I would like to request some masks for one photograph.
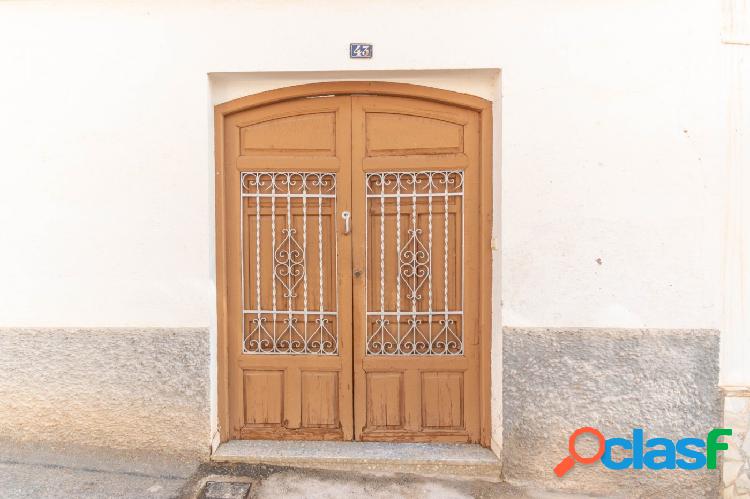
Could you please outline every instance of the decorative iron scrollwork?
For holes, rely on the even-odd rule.
[[[324,256],[324,212],[335,212],[336,176],[331,173],[281,172],[246,172],[241,174],[241,190],[242,210],[241,223],[243,266],[243,354],[305,354],[334,355],[338,353],[338,338],[336,324],[335,297],[329,297],[334,306],[326,305],[325,281],[335,278],[335,269],[327,268]],[[270,251],[270,280],[263,277],[263,270],[268,268],[261,251],[267,241],[263,241],[261,235],[270,231]],[[247,303],[245,294],[246,284],[254,284],[254,303]],[[262,288],[264,281],[270,289],[270,304],[263,301]],[[246,254],[245,240],[254,236],[253,255]],[[319,288],[310,289],[310,271],[315,273]],[[331,244],[332,234],[326,233],[326,244]],[[249,220],[248,211],[254,211],[254,223]],[[252,261],[254,256],[254,269],[244,267]],[[246,283],[251,271],[254,283]],[[283,220],[283,225],[278,226],[278,219]],[[311,251],[317,245],[317,252]]]
[[[369,329],[366,347],[367,355],[463,355],[462,317],[463,273],[451,275],[448,262],[462,259],[463,229],[463,172],[456,170],[436,171],[367,173],[366,178],[366,193],[368,209],[368,233],[376,232],[379,236],[379,248],[373,248],[368,235],[368,253],[374,249],[380,253],[368,259],[375,278],[367,281],[369,286],[377,284],[379,307],[370,305],[367,312]],[[394,249],[396,253],[396,270],[386,262]],[[441,245],[440,261],[435,261],[434,256],[437,245]],[[433,227],[435,219],[442,223],[442,227]],[[451,215],[461,220],[451,223]],[[442,291],[442,296],[436,296],[435,290]],[[395,270],[397,276],[387,275]],[[387,240],[386,233],[394,240]],[[462,270],[463,262],[457,263]],[[386,307],[386,296],[390,303]]]

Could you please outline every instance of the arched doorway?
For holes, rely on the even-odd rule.
[[[221,438],[479,442],[487,445],[489,438],[490,258],[491,168],[490,103],[475,97],[413,85],[361,82],[337,82],[291,87],[240,99],[216,106],[217,202],[217,284],[219,319],[219,409]]]

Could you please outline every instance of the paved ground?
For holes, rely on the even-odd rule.
[[[343,472],[235,464],[216,465],[208,463],[203,465],[190,483],[182,491],[184,498],[192,497],[202,484],[208,482],[209,486],[203,491],[205,499],[331,499],[348,498],[389,499],[393,498],[426,499],[514,498],[570,498],[576,496],[556,494],[549,492],[513,486],[504,482],[493,482],[481,480],[432,477],[387,473]],[[234,482],[234,494],[222,494],[230,488],[219,483],[223,481]],[[242,485],[250,484],[249,493],[244,492]]]
[[[165,456],[149,453],[116,451],[67,445],[59,446],[11,442],[0,440],[0,498],[6,499],[27,498],[77,498],[86,499],[113,498],[142,499],[146,498],[163,499],[177,497],[181,489],[189,480],[200,464],[196,458]]]
[[[452,479],[388,473],[363,473],[311,470],[274,466],[202,462],[195,458],[97,449],[73,446],[54,446],[0,441],[0,499],[33,498],[87,499],[100,498],[169,498],[192,499],[203,496],[207,499],[323,498],[363,498],[455,499],[462,498],[569,497],[507,484],[473,479]],[[207,489],[203,487],[207,482],[216,482]]]

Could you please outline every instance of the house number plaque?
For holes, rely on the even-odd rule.
[[[373,44],[357,43],[350,43],[350,58],[355,59],[361,58],[366,59],[372,58],[373,50]]]

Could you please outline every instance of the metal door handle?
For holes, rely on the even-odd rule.
[[[350,223],[351,217],[351,213],[348,211],[344,211],[340,214],[344,221],[344,233],[345,235],[350,233],[351,228]]]

